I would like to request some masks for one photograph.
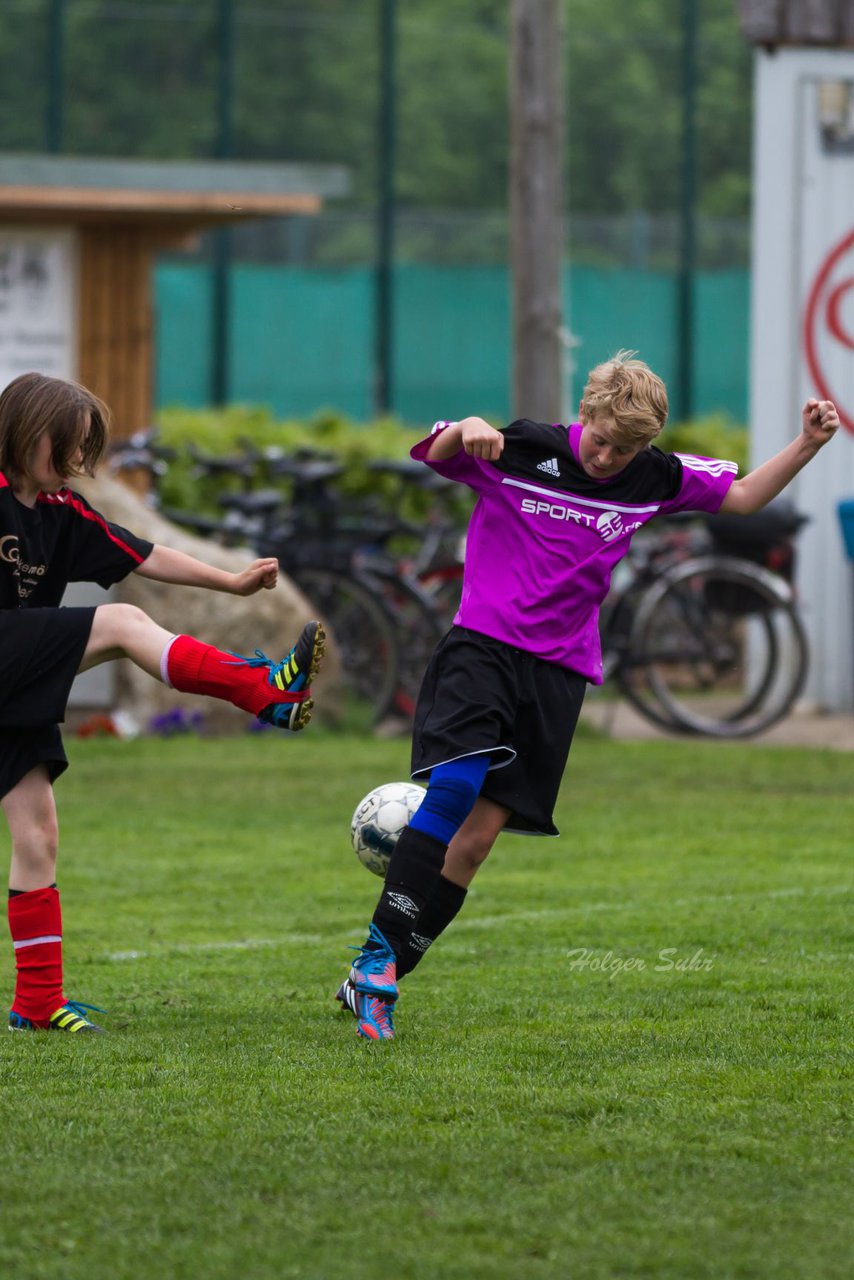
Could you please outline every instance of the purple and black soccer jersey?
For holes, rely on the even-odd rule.
[[[618,474],[602,482],[587,476],[577,456],[582,427],[542,424],[522,419],[504,429],[504,451],[496,463],[473,458],[462,450],[452,458],[427,464],[441,475],[468,485],[478,496],[468,529],[462,598],[455,623],[579,672],[594,684],[602,683],[602,663],[598,624],[600,607],[608,592],[613,568],[627,552],[633,534],[655,516],[689,510],[717,512],[738,470],[735,462],[664,453],[652,446],[643,450]],[[425,461],[436,430],[411,450],[412,458]]]

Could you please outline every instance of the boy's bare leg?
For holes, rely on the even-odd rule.
[[[162,679],[160,663],[164,649],[173,635],[153,621],[143,610],[129,604],[107,604],[96,608],[90,635],[79,668],[81,672],[107,661],[128,657],[137,665],[158,680]]]
[[[102,1030],[82,1013],[83,1006],[68,1005],[63,992],[62,942],[62,916],[58,890],[55,883],[58,835],[53,791],[47,768],[42,763],[30,771],[0,801],[12,838],[12,855],[9,880],[8,921],[14,949],[16,968],[15,994],[9,1016],[9,1030],[32,1030],[38,1027],[74,1032],[98,1032]]]
[[[150,675],[181,692],[203,694],[224,700],[282,729],[301,730],[310,721],[313,704],[310,686],[320,667],[325,650],[325,632],[317,620],[305,624],[293,647],[278,664],[257,651],[255,658],[247,658],[207,645],[186,634],[173,635],[155,622],[142,610],[129,604],[107,604],[95,609],[91,632],[78,670],[83,671],[107,661],[127,657]]]
[[[38,765],[28,773],[0,801],[9,829],[12,845],[9,885],[10,889],[24,892],[43,888],[55,883],[58,840],[58,831],[54,796],[47,769],[44,765]]]
[[[442,872],[442,877],[463,888],[467,888],[490,852],[498,836],[508,821],[512,811],[482,796],[477,800],[473,809],[450,843],[446,854]]]
[[[412,971],[438,936],[448,927],[463,906],[468,886],[488,855],[512,811],[481,796],[448,847],[441,874],[431,896],[426,903],[410,936],[406,951],[397,958],[396,975],[401,978]],[[362,1015],[361,997],[354,986],[351,975],[339,986],[335,998],[359,1020]],[[374,1011],[384,1012],[388,1026],[384,1038],[390,1038],[393,1033],[390,1023],[388,1008],[372,1001]]]

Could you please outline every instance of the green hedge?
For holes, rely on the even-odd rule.
[[[367,424],[355,423],[340,415],[323,414],[306,421],[280,421],[265,409],[233,406],[220,410],[167,409],[160,412],[157,423],[162,443],[176,449],[178,456],[160,485],[163,505],[199,512],[217,511],[217,496],[221,489],[239,487],[239,478],[204,479],[187,453],[189,445],[208,455],[240,457],[244,440],[259,450],[271,447],[288,452],[307,447],[327,453],[341,460],[345,467],[336,485],[346,496],[371,497],[393,504],[408,520],[423,517],[434,499],[429,495],[390,476],[378,475],[370,470],[372,460],[406,459],[418,433],[389,417]],[[720,416],[667,427],[658,443],[665,449],[736,460],[743,472],[747,456],[747,432]],[[468,492],[460,486],[450,486],[446,502],[464,519],[472,504]]]

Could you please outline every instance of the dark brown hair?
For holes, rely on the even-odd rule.
[[[9,476],[29,476],[35,448],[44,434],[48,434],[52,443],[52,464],[60,476],[91,475],[104,453],[108,442],[110,417],[109,408],[97,397],[82,385],[30,371],[17,377],[0,394],[0,471]],[[71,461],[79,448],[83,453],[79,466]],[[84,435],[87,418],[90,424],[88,434]]]

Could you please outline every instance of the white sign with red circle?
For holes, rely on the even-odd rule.
[[[810,288],[804,314],[804,351],[816,393],[823,399],[831,399],[836,405],[842,425],[854,434],[854,353],[854,234],[853,228],[834,246],[821,265]]]

